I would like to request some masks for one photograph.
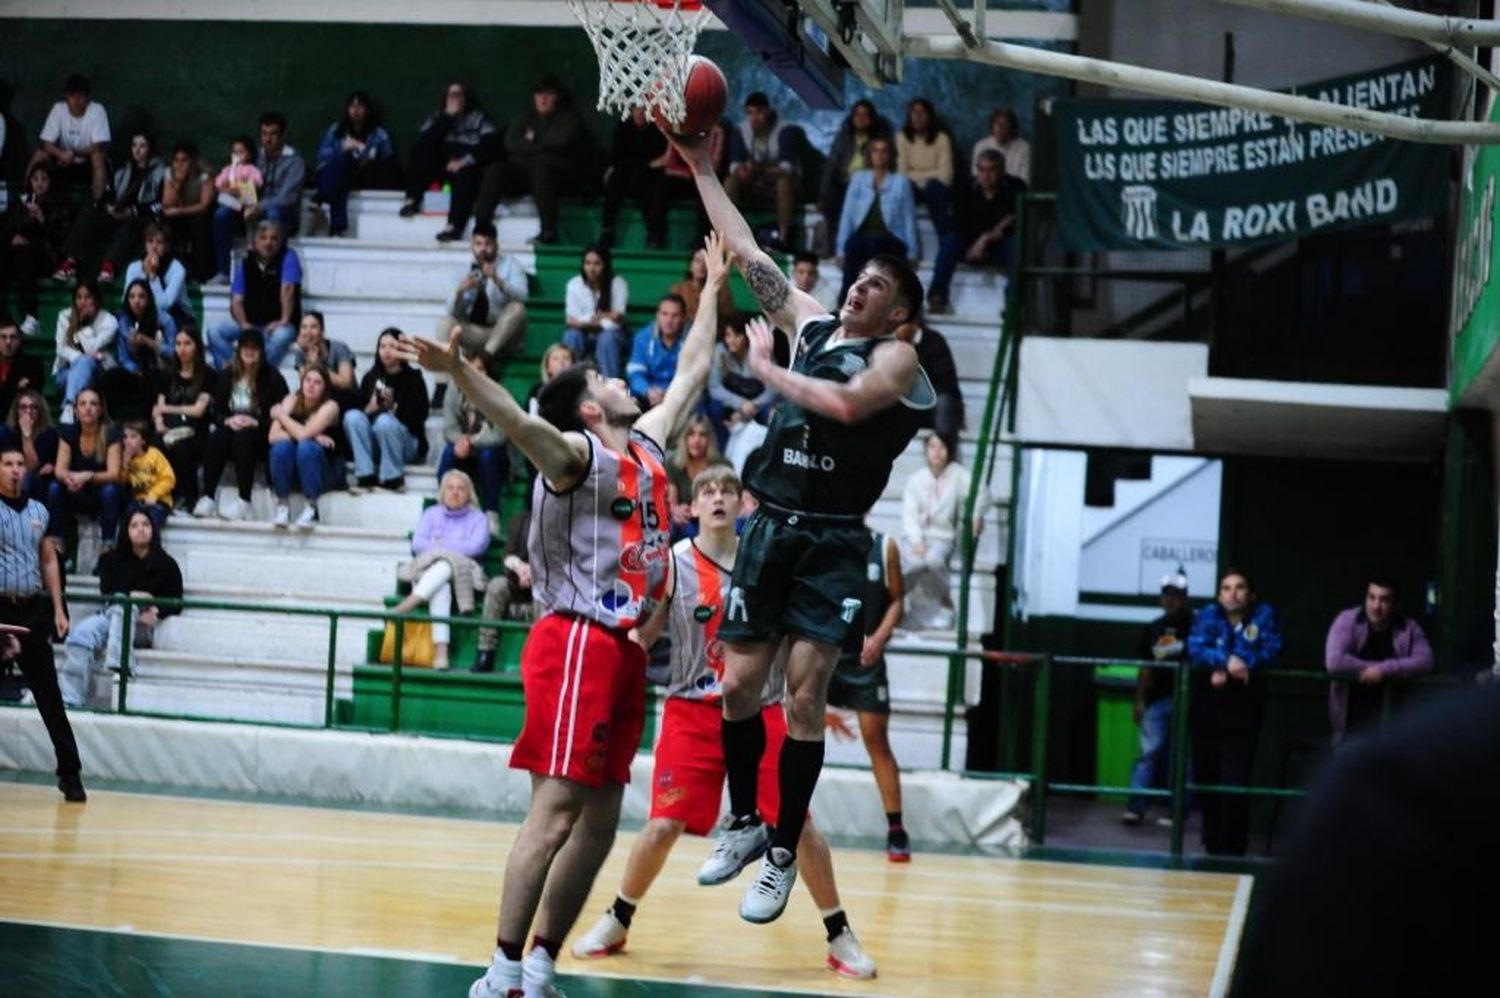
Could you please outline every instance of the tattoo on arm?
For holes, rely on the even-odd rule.
[[[766,313],[778,313],[786,307],[790,292],[790,287],[785,275],[776,267],[767,261],[753,260],[744,268],[744,276],[752,292]]]

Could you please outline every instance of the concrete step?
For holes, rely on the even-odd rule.
[[[420,476],[413,476],[406,491],[399,493],[376,489],[355,495],[345,491],[330,491],[319,502],[320,528],[348,527],[386,532],[402,532],[414,529],[426,499],[436,493],[430,467]],[[251,513],[247,522],[268,523],[273,515],[276,500],[268,486],[258,484],[251,491]],[[235,486],[221,483],[216,493],[221,507],[237,496]],[[294,517],[300,512],[305,503],[300,493],[293,491],[288,504]],[[177,525],[195,521],[184,517],[174,517],[168,522],[167,533],[175,535]]]
[[[243,611],[191,609],[165,620],[155,631],[153,650],[230,661],[267,661],[326,669],[329,628],[327,617],[282,614],[271,611]],[[334,661],[342,667],[365,661],[365,634],[379,623],[363,618],[339,619]],[[380,610],[379,600],[361,605],[362,610]]]

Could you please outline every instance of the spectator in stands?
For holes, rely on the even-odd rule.
[[[161,214],[171,236],[174,256],[189,261],[189,273],[194,281],[208,281],[215,273],[213,233],[213,219],[215,203],[215,189],[211,176],[201,163],[198,147],[188,142],[180,142],[174,147],[163,184]]]
[[[394,188],[398,180],[392,142],[387,132],[379,123],[370,96],[357,89],[347,98],[343,117],[327,128],[319,145],[315,180],[317,196],[329,209],[329,234],[334,237],[345,235],[348,227],[347,203],[351,190]]]
[[[357,487],[364,489],[376,486],[393,491],[404,490],[404,464],[425,458],[427,450],[425,422],[429,407],[429,394],[421,373],[399,357],[400,329],[388,328],[380,334],[377,344],[377,361],[361,380],[357,407],[344,412],[343,423],[353,455]]]
[[[496,229],[491,222],[477,221],[471,239],[472,259],[449,299],[445,312],[438,322],[436,336],[445,343],[456,323],[461,327],[461,344],[465,349],[482,352],[489,359],[517,348],[525,337],[528,316],[526,306],[529,293],[527,276],[515,256],[499,253]]]
[[[145,512],[157,528],[161,529],[174,504],[175,473],[165,455],[149,441],[147,422],[132,418],[123,423],[121,440],[124,475],[132,501],[130,509]]]
[[[264,185],[264,178],[255,162],[254,149],[254,140],[247,136],[239,136],[231,139],[228,162],[214,178],[217,205],[235,213],[241,212],[248,206],[257,203]]]
[[[134,510],[127,518],[117,548],[99,560],[100,593],[106,596],[154,597],[163,600],[182,600],[184,589],[180,566],[161,546],[161,526],[142,510]],[[76,622],[69,630],[65,646],[66,659],[58,675],[63,698],[69,706],[85,706],[96,674],[107,660],[116,669],[121,667],[125,609],[118,603],[106,603],[97,613]],[[130,609],[131,646],[136,649],[153,647],[155,629],[161,620],[181,612],[177,607],[135,604]]]
[[[515,620],[529,622],[533,616],[532,578],[528,557],[528,541],[530,525],[530,509],[524,509],[512,517],[505,542],[504,572],[488,581],[485,591],[481,616],[487,620]],[[479,628],[477,642],[478,648],[473,672],[485,673],[494,671],[494,661],[500,633],[494,628]]]
[[[126,288],[137,281],[146,281],[153,297],[161,327],[175,329],[178,324],[195,320],[187,294],[187,269],[172,253],[166,232],[160,224],[150,223],[142,231],[143,257],[132,262],[126,269],[124,281]],[[171,357],[172,336],[168,335],[164,341],[163,357]]]
[[[500,151],[500,135],[494,123],[480,107],[476,98],[462,82],[454,81],[447,85],[441,107],[424,121],[408,156],[405,199],[400,209],[401,217],[412,217],[421,211],[423,194],[430,184],[448,184],[450,189],[447,223],[437,236],[441,242],[459,239],[473,211],[483,172]]]
[[[532,106],[516,117],[505,132],[504,155],[487,166],[475,215],[485,220],[492,219],[498,199],[529,194],[534,198],[540,222],[539,244],[558,243],[558,196],[566,194],[589,196],[598,190],[599,173],[587,128],[557,77],[544,74],[532,87]]]
[[[101,394],[95,388],[83,388],[75,402],[77,421],[60,429],[54,480],[49,489],[47,505],[56,521],[55,537],[64,538],[76,532],[76,518],[79,513],[97,515],[101,541],[101,553],[107,552],[114,544],[126,498],[120,427],[111,422]]]
[[[1133,711],[1134,721],[1139,730],[1140,754],[1132,769],[1130,785],[1133,790],[1161,789],[1166,786],[1169,767],[1173,701],[1176,672],[1174,668],[1138,668]],[[1160,598],[1163,614],[1151,622],[1143,632],[1136,650],[1136,659],[1187,666],[1187,639],[1192,627],[1193,617],[1188,598],[1188,578],[1180,568],[1161,579]],[[1129,825],[1140,825],[1149,809],[1152,798],[1144,795],[1132,795],[1120,820]]]
[[[554,343],[546,348],[539,365],[539,380],[530,389],[527,396],[527,408],[534,416],[539,411],[536,400],[541,391],[553,377],[578,361],[578,357],[569,346],[563,343]]]
[[[686,311],[686,320],[690,323],[695,318],[702,292],[707,281],[708,273],[706,249],[699,247],[690,258],[688,268],[684,278],[670,287],[667,293],[677,295],[684,300]],[[720,286],[718,296],[718,314],[721,319],[729,315],[734,310],[731,288],[725,283]]]
[[[829,235],[839,232],[846,191],[851,178],[858,172],[871,168],[868,156],[870,143],[875,139],[892,140],[892,130],[889,120],[879,114],[871,101],[862,98],[852,106],[835,138],[826,162],[820,186],[819,207]],[[886,168],[894,169],[894,156]],[[837,253],[839,244],[835,241],[832,252]]]
[[[0,445],[17,447],[22,451],[25,465],[23,491],[26,496],[45,502],[54,477],[59,438],[57,430],[52,426],[49,408],[41,393],[33,388],[22,388],[6,410],[7,418],[4,430],[0,434]],[[0,343],[6,330],[0,326]]]
[[[606,248],[614,246],[619,209],[627,196],[633,198],[639,206],[645,224],[647,248],[658,249],[665,246],[666,226],[666,203],[659,190],[665,179],[664,170],[668,160],[668,144],[662,132],[648,117],[645,108],[632,107],[630,116],[616,125],[612,141],[610,164],[605,173],[602,226],[599,244]]]
[[[957,461],[957,439],[929,433],[924,444],[925,464],[908,478],[903,493],[901,568],[906,584],[908,621],[915,628],[946,629],[952,626],[954,614],[949,577],[950,563],[962,530],[963,514],[970,487],[970,474]]]
[[[990,135],[976,142],[972,155],[971,170],[974,176],[978,178],[981,155],[986,151],[994,151],[1001,155],[1004,174],[1020,182],[1024,189],[1030,187],[1031,159],[1031,148],[1029,142],[1020,136],[1019,119],[1012,108],[1001,108],[993,111],[990,117]]]
[[[99,373],[116,363],[115,344],[118,325],[116,318],[102,308],[102,300],[97,286],[90,281],[80,281],[73,291],[71,307],[58,314],[56,329],[56,353],[54,379],[63,392],[60,421],[64,425],[74,423],[73,403],[83,389],[95,383]]]
[[[659,303],[655,320],[636,333],[630,359],[626,370],[630,390],[644,409],[657,405],[664,396],[666,389],[676,372],[677,360],[682,346],[686,312],[685,304],[680,296],[668,294]],[[717,295],[717,287],[712,292]]]
[[[732,202],[742,210],[774,209],[777,221],[776,231],[763,241],[780,250],[788,249],[792,243],[800,163],[804,138],[801,128],[781,121],[765,93],[757,91],[747,97],[744,104],[745,119],[729,133],[728,152],[729,165],[724,187]]]
[[[906,121],[896,136],[896,157],[902,172],[911,183],[918,200],[927,206],[939,239],[947,232],[954,180],[954,157],[951,137],[939,120],[931,102],[926,97],[916,97],[908,103]]]
[[[576,358],[594,357],[597,369],[607,378],[619,377],[623,369],[622,357],[630,343],[630,335],[626,326],[629,288],[625,277],[614,273],[611,252],[605,244],[586,247],[581,259],[579,273],[570,278],[565,289],[565,328],[562,340]]]
[[[1277,664],[1283,640],[1274,608],[1258,601],[1251,580],[1242,570],[1230,569],[1220,577],[1216,602],[1197,610],[1188,642],[1188,658],[1192,669],[1189,714],[1192,764],[1195,782],[1213,786],[1245,786],[1250,784],[1257,738],[1264,718],[1268,670]],[[1241,794],[1201,793],[1203,847],[1212,855],[1245,856],[1249,846],[1250,800]]]
[[[301,200],[307,168],[301,156],[291,147],[285,144],[287,121],[279,111],[266,111],[259,118],[260,147],[256,155],[255,165],[264,180],[257,203],[244,205],[237,212],[221,205],[214,214],[214,232],[217,274],[226,278],[230,271],[230,254],[234,239],[246,225],[259,233],[259,224],[264,221],[278,222],[285,237],[295,236],[300,222]]]
[[[423,511],[412,538],[412,551],[417,559],[401,567],[400,576],[413,583],[411,592],[392,609],[393,614],[408,614],[425,603],[434,617],[449,617],[456,594],[461,613],[471,613],[476,582],[484,578],[477,561],[488,548],[491,535],[487,519],[475,504],[472,482],[462,471],[450,470],[440,480],[439,501]],[[450,630],[448,623],[432,624],[434,651],[433,669],[448,669]]]
[[[1014,222],[1021,188],[1018,182],[1004,173],[999,152],[987,150],[980,153],[976,177],[957,198],[953,226],[941,240],[928,293],[928,311],[934,315],[950,312],[949,293],[953,271],[959,261],[974,265],[1003,267],[1009,264],[1012,250]]]
[[[479,502],[489,521],[492,534],[498,536],[500,532],[499,512],[501,491],[508,473],[508,460],[505,436],[463,392],[451,385],[443,403],[443,433],[445,445],[436,466],[439,479],[450,469],[457,467],[477,481]],[[485,355],[466,351],[464,359],[477,373],[486,373]]]
[[[21,489],[25,469],[19,450],[13,445],[0,453],[0,623],[25,627],[25,633],[4,639],[6,656],[16,657],[52,743],[57,761],[58,786],[69,802],[86,802],[86,794],[79,776],[81,768],[77,749],[58,686],[52,647],[53,634],[65,634],[70,629],[56,547],[45,539],[50,533],[49,512],[42,504],[26,499]]]
[[[115,363],[104,371],[101,379],[105,396],[112,410],[121,413],[149,410],[155,391],[163,346],[175,344],[176,325],[169,316],[164,323],[160,320],[156,303],[149,284],[144,280],[136,280],[126,288],[125,306],[117,316],[117,330],[113,348]]]
[[[214,382],[205,355],[200,333],[196,324],[188,323],[179,328],[174,339],[173,357],[168,363],[151,415],[155,430],[164,452],[173,469],[180,512],[191,513],[200,501],[199,475],[210,430],[210,407],[212,403]]]
[[[878,137],[868,143],[865,156],[870,168],[855,172],[849,180],[838,227],[837,246],[843,265],[843,281],[839,296],[842,300],[869,260],[878,255],[891,255],[916,260],[920,254],[916,228],[915,197],[911,183],[902,173],[895,172],[894,151],[890,138]]]
[[[308,309],[302,314],[292,355],[295,369],[300,372],[310,367],[322,367],[329,376],[331,396],[343,406],[353,403],[358,391],[353,351],[345,341],[327,338],[323,312]]]
[[[821,305],[831,313],[836,311],[838,304],[837,290],[821,278],[818,254],[802,250],[794,255],[791,274],[793,282],[798,289],[811,296]]]
[[[1333,621],[1326,638],[1325,667],[1330,674],[1349,678],[1350,682],[1332,682],[1329,687],[1329,716],[1335,745],[1350,733],[1378,726],[1388,686],[1433,669],[1435,660],[1424,630],[1415,619],[1402,613],[1399,607],[1399,587],[1393,578],[1378,576],[1367,582],[1362,606],[1342,610]]]
[[[708,383],[706,408],[721,442],[737,424],[757,421],[766,422],[778,396],[775,391],[751,373],[748,357],[749,342],[742,315],[728,311],[721,313],[721,339],[717,345]]]
[[[341,487],[344,474],[343,463],[339,455],[344,447],[339,405],[333,396],[331,377],[326,369],[314,366],[302,369],[297,390],[270,408],[269,449],[269,471],[276,502],[272,523],[274,527],[284,528],[291,524],[289,497],[294,483],[302,491],[306,505],[294,523],[298,530],[311,530],[319,521],[318,502],[326,486]]]
[[[257,225],[251,250],[237,268],[231,288],[230,319],[215,326],[209,333],[209,348],[217,365],[221,367],[228,363],[244,333],[252,329],[260,333],[268,364],[278,367],[295,338],[301,311],[300,297],[303,272],[299,254],[286,245],[284,230],[279,222],[267,217]]]
[[[27,353],[19,327],[8,315],[0,311],[0,413],[9,413],[13,404],[19,393],[27,389],[40,389],[45,383],[40,359]]]
[[[256,464],[266,452],[270,422],[270,408],[288,394],[287,384],[281,374],[266,358],[264,337],[258,329],[252,327],[241,332],[232,359],[219,373],[213,405],[215,423],[206,440],[204,456],[203,494],[193,509],[193,515],[200,518],[218,516],[228,520],[243,520],[249,513]],[[225,465],[233,461],[238,496],[221,505],[215,498]]]
[[[942,334],[924,322],[902,326],[897,332],[898,337],[912,344],[918,355],[918,360],[932,385],[937,398],[930,419],[930,427],[946,439],[957,439],[964,422],[964,403],[955,362],[950,347]]]
[[[64,82],[64,99],[52,105],[40,134],[40,145],[33,155],[32,164],[45,164],[55,171],[59,189],[64,190],[74,182],[85,181],[89,183],[92,202],[96,204],[104,198],[108,181],[108,147],[111,137],[107,111],[102,105],[92,100],[90,80],[80,75],[70,75]]]
[[[82,264],[92,253],[92,249],[102,232],[114,230],[96,280],[101,284],[112,284],[134,247],[140,244],[144,226],[160,216],[165,169],[160,159],[154,155],[150,138],[142,132],[132,134],[130,159],[115,172],[111,191],[104,201],[78,215],[63,248],[63,260],[52,276],[56,281],[70,281],[75,279]]]
[[[3,294],[13,282],[16,286],[23,335],[34,336],[39,330],[39,281],[42,275],[51,274],[71,226],[73,213],[68,200],[53,187],[53,172],[46,163],[34,163],[28,170],[25,183],[25,193],[11,201],[0,228],[0,312],[3,312]]]
[[[694,413],[688,419],[667,459],[665,466],[669,482],[669,501],[671,508],[672,531],[676,538],[697,533],[692,510],[693,482],[698,473],[711,466],[730,464],[720,453],[712,423],[702,413]]]

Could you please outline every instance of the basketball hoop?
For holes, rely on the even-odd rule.
[[[598,109],[627,117],[634,106],[659,110],[667,122],[682,122],[685,112],[683,94],[689,59],[707,15],[701,0],[567,0],[592,42],[600,68]]]

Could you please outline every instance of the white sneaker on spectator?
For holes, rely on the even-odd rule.
[[[221,273],[216,273],[214,276],[204,283],[204,286],[225,286],[229,284],[230,280],[228,275]]]
[[[37,317],[33,315],[26,315],[20,325],[20,329],[23,336],[29,337],[38,335],[39,329],[39,323]]]
[[[722,822],[711,855],[700,868],[697,879],[700,885],[712,886],[724,883],[734,878],[759,855],[765,851],[770,839],[770,828],[762,821],[737,827],[734,817],[727,814]]]
[[[526,954],[521,963],[522,975],[522,993],[525,998],[564,998],[563,992],[555,986],[555,962],[545,949],[535,945],[532,950]]]
[[[499,513],[495,511],[488,511],[485,513],[490,533],[492,537],[497,537],[501,536],[501,523]]]
[[[219,504],[219,516],[225,520],[236,521],[244,519],[248,512],[248,504],[235,495],[227,503]]]
[[[491,965],[483,976],[475,981],[469,989],[469,998],[522,998],[522,961],[511,961],[498,948],[494,953]]]
[[[839,975],[853,979],[871,979],[877,976],[875,962],[864,949],[850,927],[846,926],[842,932],[828,944],[827,965]]]
[[[63,425],[73,425],[75,421],[75,415],[73,407],[71,404],[64,402],[60,404],[61,408],[59,418],[59,422]]]
[[[271,523],[275,528],[285,528],[289,526],[290,522],[290,513],[289,506],[285,503],[277,503]]]
[[[319,521],[318,509],[315,505],[307,504],[298,516],[294,525],[296,529],[303,531],[311,530]]]
[[[757,924],[766,924],[779,918],[786,906],[797,875],[795,856],[782,847],[772,847],[766,854],[759,873],[746,890],[740,906],[741,919]]]
[[[610,956],[623,950],[627,938],[628,930],[615,915],[613,909],[606,911],[592,927],[572,945],[572,954],[576,959],[589,959]]]
[[[205,495],[199,498],[192,511],[192,516],[199,518],[210,518],[215,516],[217,512],[217,504],[213,497]]]

